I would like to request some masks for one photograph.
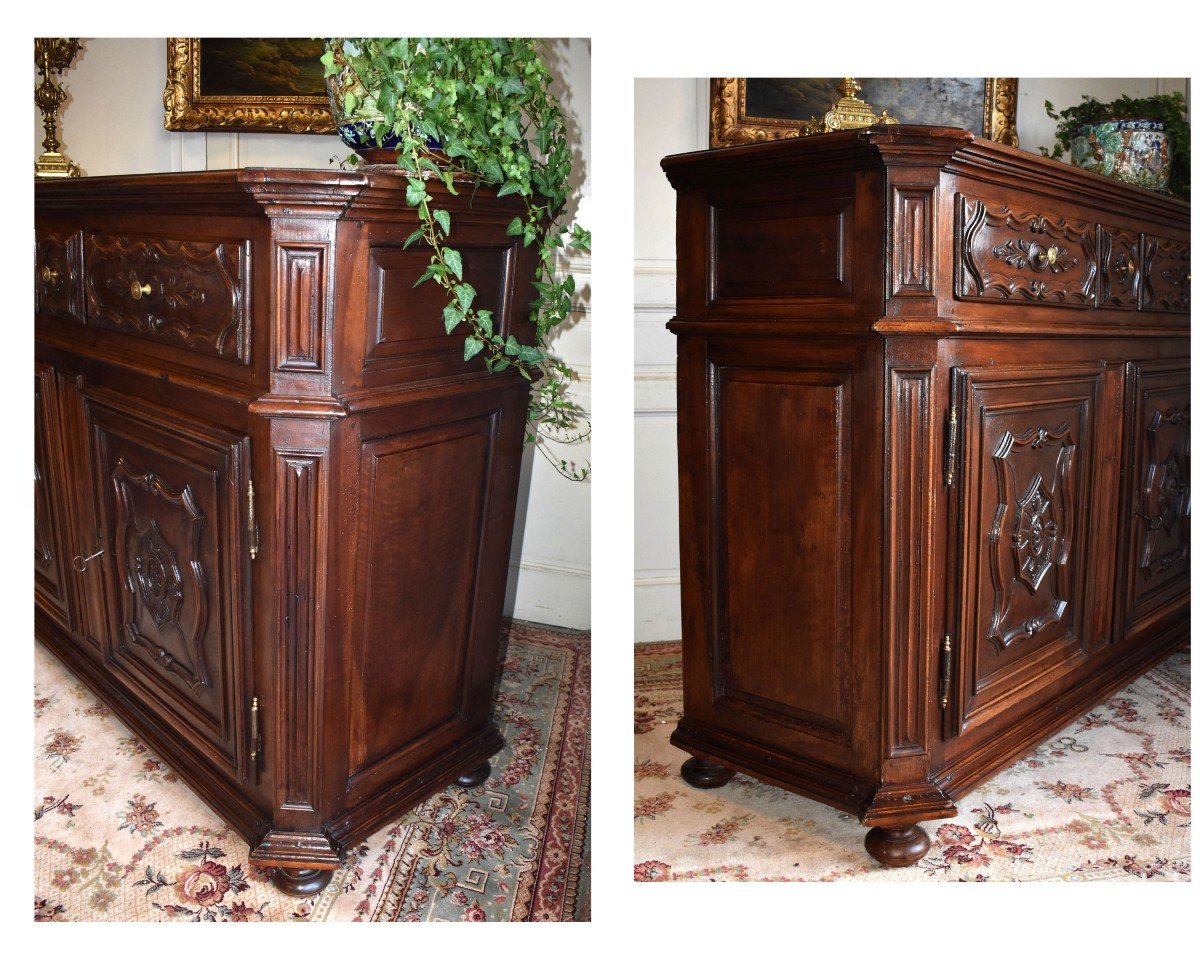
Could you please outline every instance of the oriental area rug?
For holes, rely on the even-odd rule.
[[[249,847],[101,703],[38,644],[35,657],[35,873],[34,916],[41,921],[566,921],[590,919],[589,834],[589,635],[517,623],[509,625],[496,702],[496,718],[507,745],[492,761],[492,776],[472,790],[451,786],[353,849],[324,892],[308,900],[282,895],[248,860]]]
[[[865,830],[853,816],[739,774],[723,787],[711,790],[694,789],[679,777],[679,764],[689,756],[667,742],[682,709],[681,644],[639,644],[636,650],[635,747],[635,881],[979,881],[1190,880],[1191,753],[1190,748],[1190,654],[1175,654],[958,802],[958,817],[924,824],[933,841],[929,852],[917,865],[893,870],[877,864],[863,849]]]

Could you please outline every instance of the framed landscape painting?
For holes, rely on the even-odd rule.
[[[887,110],[889,115],[906,124],[963,127],[978,136],[1013,146],[1017,145],[1015,122],[1017,78],[856,78],[863,88],[859,96],[877,111]],[[806,122],[825,113],[838,98],[839,78],[716,78],[711,81],[710,104],[710,145],[716,147],[801,136]]]
[[[168,76],[164,99],[166,129],[184,131],[221,131],[226,130],[314,133],[335,132],[320,59],[323,49],[322,41],[313,39],[277,38],[168,38]]]

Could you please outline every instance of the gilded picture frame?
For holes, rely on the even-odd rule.
[[[336,131],[327,95],[312,73],[321,70],[319,62],[312,66],[307,55],[320,56],[321,41],[283,38],[236,39],[171,38],[167,40],[167,81],[164,93],[165,125],[168,130],[189,131],[285,132],[322,134]],[[241,70],[229,71],[229,44],[251,44],[257,55],[237,63]],[[216,51],[216,44],[223,44],[224,63],[213,55],[205,57],[206,44]],[[263,64],[265,70],[255,73],[255,62]]]
[[[713,78],[710,82],[710,146],[719,147],[804,136],[807,122],[816,114],[828,109],[837,95],[833,93],[828,102],[811,106],[805,116],[756,116],[747,110],[748,78]],[[1016,131],[1017,78],[984,78],[981,101],[977,106],[981,121],[975,128],[984,138],[1015,147],[1019,144]],[[944,125],[944,121],[932,112],[923,116],[910,116],[890,102],[874,102],[865,91],[861,96],[876,110],[887,109],[902,123]],[[831,91],[838,80],[829,80]],[[764,82],[785,82],[768,80]]]

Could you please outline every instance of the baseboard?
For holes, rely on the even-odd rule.
[[[636,578],[634,603],[635,615],[635,642],[659,642],[679,639],[682,635],[680,589],[680,578],[676,572],[675,575],[648,576]]]
[[[582,630],[590,629],[591,574],[589,570],[541,561],[526,560],[511,565],[504,609],[504,615],[515,619]]]

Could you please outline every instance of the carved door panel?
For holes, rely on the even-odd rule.
[[[1103,369],[1098,363],[1066,367],[956,369],[955,387],[963,433],[959,510],[959,542],[950,555],[959,555],[958,621],[950,639],[958,661],[951,713],[958,722],[949,732],[966,730],[1000,713],[1015,697],[1024,697],[1061,676],[1085,653],[1086,599],[1083,595],[1089,558],[1088,528],[1095,467],[1095,421],[1103,387]]]
[[[1188,590],[1190,565],[1190,419],[1189,366],[1179,361],[1132,364],[1131,423],[1132,466],[1126,522],[1130,530],[1123,566],[1126,590],[1126,633],[1136,630],[1140,622]]]
[[[137,698],[154,704],[154,712],[177,735],[238,776],[245,776],[240,725],[245,701],[242,688],[248,665],[247,625],[248,551],[245,532],[250,441],[225,429],[100,388],[85,389],[85,407],[97,488],[101,490],[99,512],[106,555],[109,631],[104,643],[110,670]]]
[[[35,597],[40,607],[66,630],[71,630],[72,620],[69,592],[70,563],[66,538],[67,521],[59,451],[62,426],[56,394],[57,379],[54,370],[48,364],[36,363],[35,368],[35,421],[34,454],[35,496],[34,511],[35,553]]]

